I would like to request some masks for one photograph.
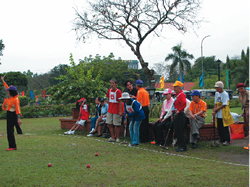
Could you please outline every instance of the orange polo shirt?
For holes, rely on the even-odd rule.
[[[20,102],[17,94],[16,96],[12,97],[11,95],[10,98],[6,99],[5,100],[2,106],[2,109],[6,111],[6,110],[9,111],[13,112],[15,111],[17,115],[20,114],[21,114],[20,106]],[[5,89],[9,88],[7,84],[6,83],[2,84],[7,88]],[[7,109],[6,107],[7,104]]]
[[[207,105],[205,101],[204,103],[204,101],[200,99],[201,100],[197,103],[193,101],[192,101],[190,105],[189,110],[192,111],[193,114],[196,114],[202,110],[205,112],[207,111]],[[202,113],[200,116],[204,117],[204,116]]]
[[[150,103],[149,96],[148,92],[143,88],[140,88],[137,93],[136,100],[140,103],[142,107],[149,106]]]

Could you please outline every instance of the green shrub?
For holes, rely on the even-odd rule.
[[[36,118],[41,117],[58,116],[71,116],[72,114],[72,108],[76,107],[75,106],[75,104],[69,104],[65,105],[61,104],[59,105],[55,105],[51,104],[53,105],[44,105],[38,106],[40,105],[31,106],[27,106],[21,107],[22,118]],[[6,119],[6,111],[0,111],[0,119]]]
[[[28,105],[29,101],[29,97],[24,96],[20,96],[18,97],[20,101],[20,105],[21,107],[24,106]]]
[[[157,120],[160,116],[162,108],[162,104],[164,103],[154,103],[151,109],[149,105],[149,117],[152,118],[157,118]]]
[[[239,99],[232,99],[234,100],[230,100],[230,108],[242,107],[241,106],[240,102],[239,104]],[[203,102],[204,100],[207,104],[207,109],[213,109],[214,107],[214,99],[203,99]]]

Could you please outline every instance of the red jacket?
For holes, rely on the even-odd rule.
[[[79,120],[85,120],[89,119],[89,114],[88,107],[85,103],[83,106],[80,106],[80,111]]]
[[[186,97],[185,93],[181,90],[181,92],[180,92],[176,95],[176,99],[174,103],[174,105],[175,109],[179,111],[179,112],[184,111],[184,110],[186,106]]]

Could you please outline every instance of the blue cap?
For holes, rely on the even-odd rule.
[[[8,89],[5,90],[12,90],[17,91],[17,88],[16,87],[11,85],[11,87],[10,85]]]
[[[199,95],[200,97],[200,92],[196,90],[193,90],[191,94],[189,95],[191,96],[195,96]]]
[[[141,85],[143,84],[143,81],[141,80],[136,80],[136,84]]]

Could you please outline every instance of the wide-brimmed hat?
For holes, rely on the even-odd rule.
[[[122,92],[122,97],[118,99],[121,100],[130,99],[129,93],[128,92],[124,92],[123,94]]]
[[[223,90],[224,87],[224,83],[221,81],[217,81],[214,86],[216,88],[222,88]]]
[[[87,100],[84,98],[81,98],[81,99],[77,101],[79,102]]]
[[[16,87],[11,85],[11,87],[10,85],[8,89],[5,89],[9,91],[10,90],[17,91],[17,88]]]
[[[200,92],[196,90],[193,90],[191,94],[188,95],[193,96],[198,96],[196,95],[200,96]]]
[[[176,86],[183,87],[183,83],[179,81],[175,81],[175,83],[171,86]]]
[[[170,89],[165,89],[162,95],[171,94],[172,94],[172,90]]]

